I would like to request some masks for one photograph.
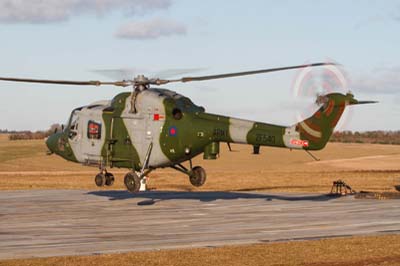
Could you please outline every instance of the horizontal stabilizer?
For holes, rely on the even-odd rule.
[[[377,101],[358,101],[355,103],[351,103],[351,105],[360,104],[371,104],[380,103]]]

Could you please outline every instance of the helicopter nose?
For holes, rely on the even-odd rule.
[[[60,134],[53,134],[49,136],[46,141],[46,144],[49,150],[49,154],[56,153],[58,149],[57,146],[58,140],[60,136]]]

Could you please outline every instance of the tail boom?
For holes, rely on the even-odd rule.
[[[374,102],[360,102],[354,99],[353,95],[349,93],[345,95],[338,93],[332,93],[323,96],[322,106],[310,117],[293,125],[288,127],[245,120],[220,116],[211,114],[201,114],[201,118],[206,119],[208,125],[212,124],[213,136],[210,140],[212,142],[221,142],[247,144],[255,146],[267,146],[288,148],[292,149],[319,150],[324,148],[329,140],[346,107],[350,105],[369,103]]]

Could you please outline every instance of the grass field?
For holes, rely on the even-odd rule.
[[[203,161],[201,157],[194,160],[194,165],[202,165],[208,172],[207,183],[201,188],[193,188],[185,175],[170,169],[160,169],[150,175],[149,188],[160,190],[192,191],[249,191],[253,190],[277,192],[329,192],[333,181],[342,178],[356,190],[394,191],[394,185],[400,184],[400,146],[384,145],[331,143],[322,151],[313,153],[322,160],[317,162],[304,152],[270,148],[262,148],[260,156],[251,155],[252,150],[250,146],[232,145],[234,152],[229,152],[226,146],[221,146],[221,158],[214,161]],[[0,261],[0,265],[150,265],[319,265],[400,265],[400,235],[395,235],[363,237],[309,241],[211,248],[130,253],[80,257],[66,257],[39,259]],[[6,135],[0,135],[0,190],[33,189],[83,189],[98,190],[92,179],[99,170],[68,162],[56,156],[47,156],[44,141],[8,141]],[[110,169],[116,176],[115,189],[124,189],[123,178],[128,169]]]

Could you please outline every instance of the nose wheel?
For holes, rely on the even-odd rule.
[[[101,172],[95,176],[95,182],[96,186],[100,187],[107,186],[111,186],[114,184],[115,178],[113,174],[108,172]]]
[[[114,175],[110,173],[106,173],[105,176],[105,185],[108,186],[112,186],[114,183],[115,179]]]

